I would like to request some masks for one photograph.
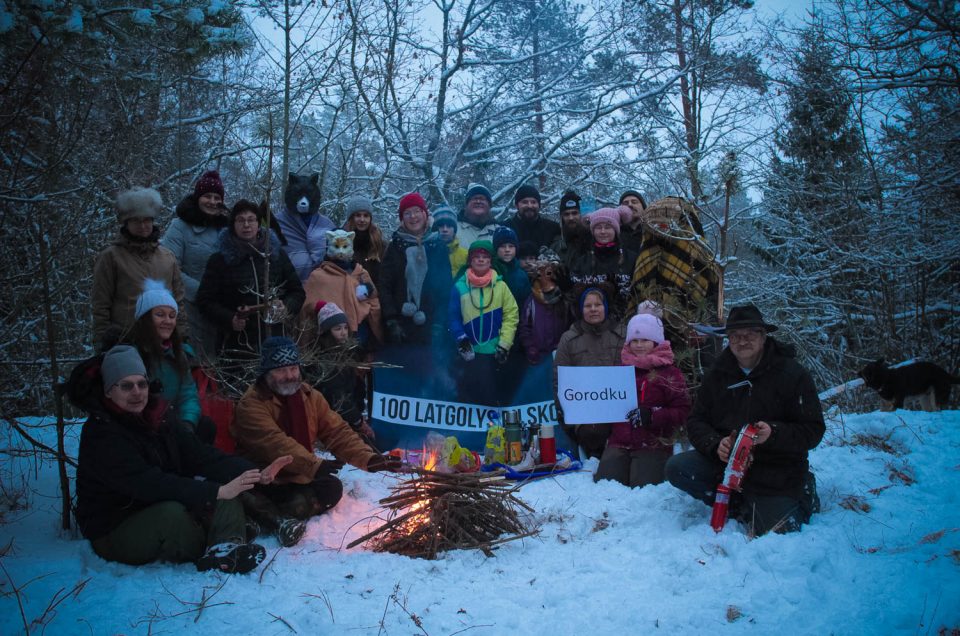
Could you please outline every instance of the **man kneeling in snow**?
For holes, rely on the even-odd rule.
[[[263,466],[286,454],[294,458],[277,476],[278,485],[270,489],[257,489],[244,494],[243,503],[248,513],[267,529],[275,532],[281,545],[292,546],[302,538],[306,528],[306,520],[335,506],[342,496],[342,482],[334,476],[346,462],[371,472],[400,469],[400,460],[374,452],[330,406],[324,396],[301,379],[299,349],[290,338],[276,336],[267,339],[262,346],[258,380],[249,388],[238,403],[231,431],[236,441],[238,453]],[[323,460],[313,452],[318,442],[335,456],[337,460]]]
[[[734,493],[730,505],[730,515],[742,521],[758,536],[772,530],[779,532],[797,531],[820,508],[814,475],[809,471],[807,455],[822,439],[825,429],[821,407],[811,376],[794,358],[794,348],[767,336],[778,327],[765,323],[759,310],[753,305],[733,307],[724,328],[729,344],[706,375],[687,423],[689,438],[696,450],[674,455],[665,466],[666,478],[675,486],[711,506],[738,432],[745,424],[754,423],[759,432],[754,442],[752,460],[743,482],[741,494]]]

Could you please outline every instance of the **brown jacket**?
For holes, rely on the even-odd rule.
[[[561,337],[557,347],[554,363],[554,392],[557,392],[558,376],[557,369],[561,366],[579,367],[600,366],[621,366],[620,353],[624,344],[625,336],[623,327],[613,323],[609,319],[600,325],[589,325],[581,319],[576,322]]]
[[[325,260],[314,270],[303,284],[306,295],[306,299],[301,312],[301,317],[305,333],[309,335],[316,334],[317,328],[315,306],[319,300],[336,303],[344,312],[350,332],[356,334],[359,324],[366,320],[373,335],[380,343],[385,341],[382,327],[380,302],[370,276],[366,270],[358,264],[349,274],[343,269],[329,260]],[[362,283],[366,283],[370,288],[370,296],[362,301],[356,298],[356,289]]]
[[[305,484],[313,479],[322,460],[283,431],[278,423],[282,404],[280,398],[260,382],[251,386],[238,403],[230,430],[236,441],[237,453],[264,467],[279,457],[290,454],[294,461],[283,469],[279,476],[281,481]],[[304,383],[301,387],[306,411],[310,438],[313,445],[320,443],[338,458],[362,469],[366,469],[369,461],[377,455],[330,406],[321,393]]]
[[[116,241],[97,256],[94,267],[92,295],[93,325],[94,343],[100,344],[105,333],[111,326],[125,331],[133,324],[136,302],[143,290],[144,281],[148,278],[160,280],[170,289],[179,306],[179,312],[184,313],[184,289],[179,266],[173,253],[161,246],[155,241],[136,243],[121,235]],[[177,320],[182,324],[187,324],[183,315]]]

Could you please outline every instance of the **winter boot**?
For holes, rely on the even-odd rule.
[[[280,521],[276,534],[279,542],[282,547],[291,547],[297,544],[302,538],[306,530],[306,522],[302,520],[294,518],[285,518]]]
[[[196,563],[198,571],[218,570],[227,573],[246,573],[256,568],[264,559],[266,552],[262,546],[255,544],[220,543],[209,547]]]

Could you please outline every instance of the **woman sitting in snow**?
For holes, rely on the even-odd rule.
[[[292,460],[283,456],[261,471],[246,459],[227,455],[200,442],[195,435],[176,423],[165,400],[150,394],[146,366],[134,347],[119,345],[75,368],[67,385],[67,395],[71,402],[89,415],[81,434],[77,473],[77,523],[83,535],[90,541],[94,551],[104,559],[137,566],[156,561],[195,562],[198,569],[243,573],[254,569],[266,555],[263,546],[246,542],[246,518],[237,496],[259,484],[271,484],[279,470]]]
[[[664,339],[663,323],[656,315],[645,313],[634,316],[628,324],[625,344],[620,355],[623,364],[635,367],[638,403],[638,408],[629,414],[629,422],[614,424],[594,479],[611,479],[631,487],[640,487],[664,482],[664,466],[672,454],[673,438],[689,413],[691,404],[685,380],[679,369],[673,364],[674,358],[669,341]]]

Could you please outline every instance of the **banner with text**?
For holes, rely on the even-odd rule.
[[[524,425],[549,423],[556,424],[558,419],[552,388],[552,360],[548,359],[535,366],[529,366],[521,354],[512,355],[506,364],[499,366],[468,362],[424,346],[394,346],[378,352],[377,360],[399,368],[374,368],[374,393],[370,406],[371,424],[376,434],[376,443],[383,451],[394,447],[415,448],[421,446],[428,432],[433,431],[443,435],[455,435],[462,446],[482,453],[490,420],[490,412],[495,410],[502,423],[504,412],[515,412]],[[558,447],[570,448],[569,440],[557,428]]]

